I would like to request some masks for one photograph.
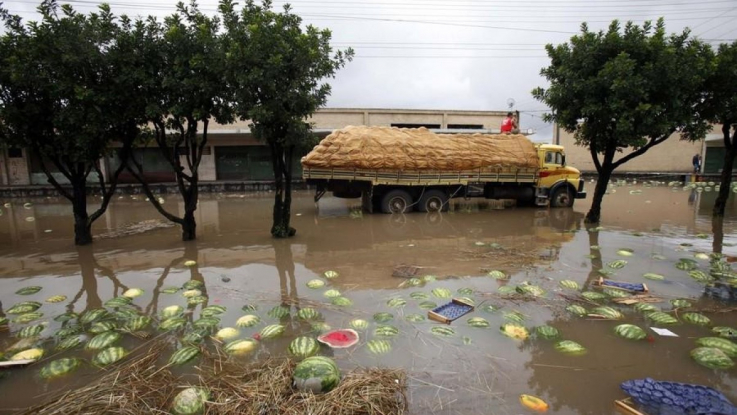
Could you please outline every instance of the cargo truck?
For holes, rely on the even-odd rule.
[[[447,211],[451,198],[515,199],[518,205],[561,207],[572,207],[575,199],[585,198],[584,183],[579,170],[566,164],[564,148],[558,145],[546,144],[533,144],[526,136],[511,134],[435,134],[426,129],[403,129],[391,127],[366,127],[360,126],[337,130],[324,139],[302,159],[303,179],[316,188],[316,202],[328,191],[341,198],[362,198],[363,207],[370,212],[403,213],[415,210],[422,212]]]

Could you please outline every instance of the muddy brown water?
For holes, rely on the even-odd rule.
[[[166,295],[160,291],[195,278],[204,282],[208,302],[193,308],[193,319],[208,303],[227,306],[221,326],[233,326],[245,304],[255,304],[264,324],[239,330],[246,339],[265,325],[280,322],[266,315],[269,309],[284,302],[292,304],[290,316],[279,321],[288,327],[284,337],[263,341],[251,359],[285,355],[290,340],[299,335],[315,335],[310,325],[296,318],[298,307],[315,306],[333,328],[346,327],[353,317],[370,321],[357,346],[346,350],[321,349],[322,354],[334,356],[343,370],[375,366],[404,368],[410,377],[408,395],[414,414],[529,414],[519,403],[519,394],[534,394],[547,402],[554,414],[614,414],[613,400],[625,397],[618,387],[622,381],[643,377],[709,385],[737,402],[736,369],[715,371],[698,365],[688,357],[696,338],[712,335],[709,328],[682,324],[671,327],[679,338],[659,337],[649,330],[650,325],[638,312],[622,306],[624,321],[601,321],[576,317],[563,310],[568,303],[557,281],[570,278],[588,289],[608,262],[621,258],[629,262],[609,278],[647,283],[653,294],[665,299],[688,298],[698,309],[737,306],[722,299],[731,293],[710,291],[673,266],[677,260],[717,249],[729,256],[737,256],[737,207],[732,199],[722,228],[723,238],[714,239],[710,211],[715,194],[627,184],[605,197],[601,230],[587,230],[582,220],[591,200],[579,200],[573,209],[506,208],[502,202],[455,201],[450,212],[442,214],[373,215],[362,213],[358,201],[325,197],[316,207],[307,191],[295,194],[292,225],[299,231],[292,240],[273,240],[269,235],[271,195],[204,195],[198,210],[198,241],[181,243],[177,227],[157,228],[161,217],[142,197],[115,199],[105,216],[95,223],[93,234],[109,236],[95,241],[92,247],[75,248],[72,244],[70,206],[57,199],[2,201],[0,221],[0,313],[23,300],[43,301],[53,295],[66,295],[67,301],[40,307],[48,324],[42,336],[50,337],[61,326],[51,318],[70,310],[79,313],[92,309],[136,286],[146,293],[132,302],[141,312],[154,315],[169,304],[187,305],[180,293]],[[0,411],[13,414],[66,389],[87,383],[99,370],[88,366],[69,376],[47,382],[37,374],[53,353],[52,340],[45,344],[47,360],[25,368],[8,370],[0,381]],[[452,323],[456,335],[439,338],[429,330],[438,323],[409,323],[403,316],[428,313],[409,294],[421,291],[439,305],[449,300],[434,298],[431,290],[442,287],[453,291],[470,287],[479,310]],[[545,324],[557,327],[564,339],[573,340],[588,348],[584,356],[569,356],[554,350],[554,341],[532,338],[522,341],[505,337],[498,329],[510,311],[522,312],[528,329]],[[372,314],[383,311],[395,315],[389,323],[400,330],[389,353],[377,356],[369,351],[365,342],[374,338]],[[496,292],[501,285],[515,286],[526,280],[547,290],[544,300],[507,299]],[[421,266],[417,276],[432,275],[438,279],[418,286],[399,288],[404,279],[391,276],[394,268],[403,265]],[[617,338],[611,329],[625,321],[648,329],[649,340],[637,342]],[[23,324],[8,323],[0,329],[0,351],[9,348]],[[335,288],[354,303],[349,307],[332,307],[322,293]],[[737,326],[736,313],[706,313],[714,325]],[[490,328],[472,328],[466,323],[467,317],[482,317],[490,321]],[[485,275],[489,269],[502,270],[512,278],[502,283]],[[35,285],[44,287],[39,293],[24,297],[14,293],[20,288]],[[81,348],[55,356],[79,356],[89,360],[94,354]],[[327,281],[325,288],[310,290],[305,284],[316,277]],[[132,350],[141,342],[127,335],[120,345]],[[643,280],[646,271],[665,275],[665,281]],[[395,297],[406,300],[406,306],[392,309],[386,303]],[[132,224],[152,230],[124,237]],[[625,247],[634,250],[634,256],[623,258],[615,252]],[[326,270],[338,271],[340,277],[329,280],[321,277]],[[174,209],[182,207],[170,196],[164,206]],[[494,313],[480,310],[490,304],[500,308]],[[185,260],[197,260],[197,267],[185,268]],[[708,261],[700,261],[700,269],[708,270]],[[670,310],[667,301],[657,305]]]

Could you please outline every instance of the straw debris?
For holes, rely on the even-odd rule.
[[[183,388],[195,385],[206,388],[210,393],[210,399],[206,405],[204,414],[245,414],[250,415],[273,414],[296,415],[312,414],[337,415],[394,415],[407,413],[406,378],[403,371],[387,369],[363,369],[345,373],[338,387],[327,393],[318,395],[300,392],[292,388],[292,374],[297,363],[289,359],[273,359],[247,365],[235,363],[222,354],[204,353],[199,368],[199,376],[175,376],[165,367],[158,367],[160,348],[155,346],[144,355],[124,364],[88,385],[53,398],[47,402],[27,410],[25,414],[98,414],[131,415],[159,413],[169,413],[173,399]]]

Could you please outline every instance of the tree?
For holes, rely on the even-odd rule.
[[[153,127],[153,140],[174,172],[178,190],[184,200],[184,215],[179,217],[165,210],[151,190],[144,176],[144,165],[132,156],[126,168],[142,185],[144,192],[157,210],[168,219],[182,226],[182,239],[186,241],[196,239],[196,222],[194,216],[198,202],[199,168],[208,139],[208,126],[212,119],[223,125],[233,121],[229,85],[225,82],[224,69],[225,58],[221,40],[219,19],[205,16],[193,0],[189,7],[179,2],[176,13],[164,19],[163,25],[150,17],[148,29],[158,37],[156,54],[150,58],[156,62],[157,69],[151,73],[149,104],[147,111],[148,119]]]
[[[709,46],[689,36],[689,31],[666,36],[664,21],[660,19],[654,27],[646,21],[641,28],[629,22],[622,33],[618,20],[613,21],[606,32],[592,33],[584,22],[581,27],[581,33],[571,38],[570,43],[545,46],[552,64],[540,72],[550,83],[550,88],[536,88],[532,96],[548,105],[553,110],[544,119],[556,122],[568,132],[575,133],[576,145],[588,147],[599,176],[591,207],[585,219],[588,223],[600,222],[602,201],[612,173],[618,167],[665,141],[676,131],[681,131],[692,137],[704,137],[708,128],[707,123],[695,116],[694,108],[704,97],[703,86],[709,71],[712,54]],[[626,149],[633,150],[615,161],[615,155]]]
[[[293,159],[295,151],[314,145],[315,140],[306,118],[325,104],[330,92],[330,85],[322,81],[331,76],[353,58],[353,50],[333,52],[330,46],[331,32],[308,25],[304,31],[300,26],[302,21],[287,5],[281,13],[271,11],[271,2],[267,0],[260,6],[250,0],[245,3],[240,15],[234,11],[233,0],[224,0],[219,4],[227,34],[228,80],[235,92],[235,106],[238,117],[243,120],[250,120],[252,133],[258,139],[266,142],[270,150],[275,183],[275,199],[271,232],[274,237],[281,238],[293,236],[296,230],[290,226],[291,195]]]
[[[136,59],[134,43],[117,41],[121,36],[130,35],[133,30],[128,19],[123,17],[121,27],[106,5],[100,6],[99,13],[78,14],[68,5],[60,6],[53,0],[47,0],[38,7],[42,21],[24,24],[20,18],[0,8],[0,17],[5,24],[6,32],[0,39],[0,118],[3,124],[0,139],[6,145],[26,148],[37,157],[49,183],[72,204],[74,216],[75,244],[83,246],[92,242],[91,224],[104,213],[115,190],[122,166],[106,181],[99,160],[112,151],[111,144],[118,138],[132,144],[138,135],[145,103],[137,93],[143,63]],[[87,212],[87,178],[94,169],[102,196],[102,203],[91,215]],[[70,185],[65,187],[52,172],[56,169]],[[130,149],[122,148],[120,157],[125,158]]]
[[[707,96],[697,108],[699,115],[708,122],[721,125],[725,153],[722,165],[721,182],[719,192],[713,208],[713,216],[724,217],[725,208],[730,192],[735,158],[737,154],[737,109],[737,62],[737,42],[730,44],[721,44],[715,58],[714,69],[707,81],[706,90]]]

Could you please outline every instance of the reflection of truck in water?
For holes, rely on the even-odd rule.
[[[489,199],[513,199],[522,204],[533,204],[538,206],[571,207],[576,198],[585,198],[584,183],[579,170],[566,165],[563,146],[544,144],[535,145],[523,135],[435,134],[426,129],[404,129],[384,127],[349,127],[332,133],[302,159],[303,177],[307,183],[316,186],[316,202],[328,190],[336,197],[349,198],[362,198],[364,208],[372,212],[397,213],[410,211],[414,208],[420,212],[446,211],[451,198],[483,197]]]

